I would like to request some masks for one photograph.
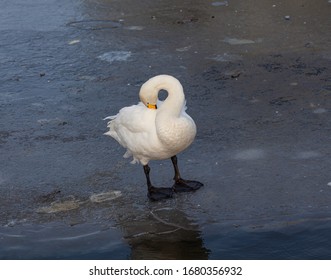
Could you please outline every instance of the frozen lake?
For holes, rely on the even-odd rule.
[[[328,241],[331,231],[331,120],[331,45],[329,33],[331,4],[328,0],[306,1],[275,1],[264,3],[256,0],[202,1],[130,1],[82,0],[10,1],[4,0],[0,13],[0,185],[0,259],[331,259],[331,250]],[[149,202],[142,165],[129,165],[130,160],[122,158],[125,150],[104,134],[107,125],[103,118],[117,113],[120,108],[137,103],[139,88],[148,78],[160,74],[169,74],[179,78],[184,88],[189,113],[197,124],[198,132],[194,143],[178,157],[183,177],[204,182],[204,187],[194,193],[177,194],[170,201]],[[171,161],[151,162],[153,180],[156,185],[170,186],[173,178]]]

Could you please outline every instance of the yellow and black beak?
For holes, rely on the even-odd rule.
[[[147,107],[150,109],[157,109],[157,105],[155,104],[153,104],[147,103]]]

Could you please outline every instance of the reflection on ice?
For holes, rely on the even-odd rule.
[[[131,247],[131,259],[208,259],[209,251],[204,245],[198,225],[188,218],[185,213],[177,209],[171,208],[160,208],[151,211],[149,217],[139,221],[135,224],[131,222],[122,224],[121,226],[125,236],[125,239]]]

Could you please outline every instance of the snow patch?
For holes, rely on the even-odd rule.
[[[320,153],[319,152],[311,151],[305,151],[297,153],[297,158],[300,159],[309,159],[316,158],[320,156]]]
[[[265,157],[265,152],[261,149],[249,149],[241,151],[240,151],[235,154],[234,158],[238,160],[254,160],[261,159]]]
[[[109,51],[111,52],[107,52],[97,57],[101,60],[111,63],[115,61],[127,61],[128,59],[132,54],[130,51]]]

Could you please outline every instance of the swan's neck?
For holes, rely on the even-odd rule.
[[[161,75],[152,78],[143,85],[140,92],[140,97],[143,102],[148,105],[148,102],[156,102],[160,90],[167,90],[168,95],[161,105],[157,108],[156,113],[155,126],[157,137],[168,152],[174,155],[186,148],[193,141],[196,131],[195,125],[192,119],[186,114],[182,114],[185,101],[185,98],[182,86],[178,80],[171,76],[165,75]]]
[[[158,91],[163,90],[167,91],[168,95],[167,97],[162,104],[159,109],[159,113],[165,113],[169,116],[177,117],[179,116],[181,112],[185,102],[185,98],[182,86],[178,80],[170,76],[162,75],[162,79],[156,83],[154,88],[155,92],[154,92],[157,96],[159,92]]]

